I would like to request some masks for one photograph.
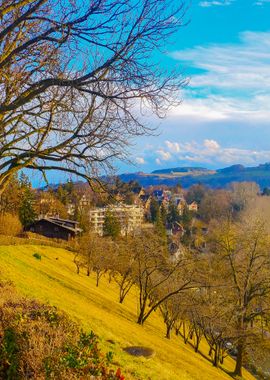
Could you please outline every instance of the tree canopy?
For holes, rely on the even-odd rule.
[[[151,130],[143,123],[139,113],[147,107],[157,115],[161,116],[177,101],[179,89],[187,82],[178,74],[162,70],[153,60],[153,50],[164,47],[164,41],[182,25],[186,10],[184,2],[177,2],[170,0],[142,0],[138,1],[124,0],[95,0],[91,1],[53,0],[2,0],[0,7],[0,190],[1,192],[15,172],[23,168],[28,168],[41,171],[43,175],[50,169],[72,173],[81,176],[91,184],[100,173],[112,168],[112,159],[126,159],[126,148],[131,137],[147,133]]]

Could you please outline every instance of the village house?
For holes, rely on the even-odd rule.
[[[178,222],[173,222],[171,225],[167,226],[166,227],[166,232],[168,236],[170,236],[179,238],[183,236],[185,232],[185,230],[182,224]]]
[[[198,219],[194,218],[192,221],[191,232],[191,234],[193,241],[194,246],[199,250],[203,252],[206,248],[207,242],[208,228],[207,224],[202,221]]]
[[[135,202],[139,204],[143,199],[146,194],[146,193],[143,187],[138,187],[132,190],[132,191],[135,196]]]
[[[143,208],[144,212],[144,216],[147,221],[150,217],[150,208],[152,197],[150,194],[145,194],[140,197],[140,203],[136,204]]]
[[[197,212],[198,210],[198,206],[197,202],[193,201],[195,202],[193,202],[190,204],[188,206],[189,211]]]
[[[160,204],[163,201],[169,202],[171,198],[172,195],[170,190],[166,190],[160,189],[158,190],[154,190],[152,194],[152,195]]]
[[[91,202],[89,198],[86,194],[83,194],[79,200],[78,203],[78,210],[80,211],[86,208],[89,208],[91,204]],[[76,210],[76,206],[74,202],[73,203],[69,203],[67,206],[67,212],[70,217],[74,216]]]
[[[42,217],[38,219],[28,227],[28,231],[50,238],[66,240],[69,240],[74,238],[82,233],[82,229],[79,228],[78,222],[70,220],[62,219],[55,217]]]

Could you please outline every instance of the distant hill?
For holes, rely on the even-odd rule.
[[[139,172],[129,173],[125,173],[118,175],[123,182],[137,181],[140,185],[145,187],[152,186],[159,186],[161,185],[174,186],[180,183],[183,188],[188,188],[195,184],[200,183],[211,188],[226,188],[230,183],[235,182],[252,181],[257,183],[262,190],[265,186],[270,188],[270,162],[253,167],[245,167],[244,165],[238,164],[227,167],[214,170],[201,167],[178,167],[156,170],[150,173]],[[84,182],[79,181],[75,183],[75,186],[83,187],[88,185]],[[103,177],[100,178],[106,182],[112,180],[112,177]],[[49,187],[57,188],[58,184],[54,184]]]
[[[265,187],[270,187],[270,163],[264,163],[266,164],[261,164],[255,167],[248,167],[238,164],[216,170],[212,170],[201,167],[179,167],[156,170],[151,173],[142,173],[144,172],[120,174],[121,181],[127,182],[134,180],[138,181],[142,186],[152,186],[164,185],[173,186],[180,183],[185,189],[197,183],[201,183],[212,188],[220,188],[227,187],[231,182],[254,181],[259,185],[262,190]]]
[[[245,166],[238,164],[236,165],[232,165],[232,166],[217,170],[217,172],[222,173],[237,173],[245,171]]]
[[[177,168],[164,169],[156,170],[151,173],[152,174],[166,174],[181,173],[185,173],[202,172],[207,172],[208,170],[208,169],[200,167],[175,167]]]

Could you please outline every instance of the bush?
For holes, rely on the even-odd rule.
[[[59,312],[55,307],[44,305],[32,300],[20,298],[10,284],[0,284],[0,379],[14,380],[25,379],[58,379],[65,380],[80,379],[125,380],[119,369],[115,371],[109,367],[112,354],[103,355],[98,347],[98,338],[93,332],[85,333],[64,314]]]
[[[38,253],[34,253],[33,256],[35,258],[38,260],[41,260],[42,256]]]
[[[21,223],[19,219],[16,215],[12,215],[12,214],[7,213],[5,214],[1,214],[0,217],[0,235],[12,236],[16,236],[21,233],[22,229],[22,227]]]

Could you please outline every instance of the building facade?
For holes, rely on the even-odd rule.
[[[130,234],[135,233],[141,229],[142,224],[144,220],[144,211],[142,207],[135,205],[131,205],[119,204],[117,205],[112,205],[104,207],[96,208],[92,209],[89,213],[90,223],[94,231],[101,236],[103,235],[103,230],[106,214],[109,210],[119,221],[121,225],[121,234],[124,236]]]

